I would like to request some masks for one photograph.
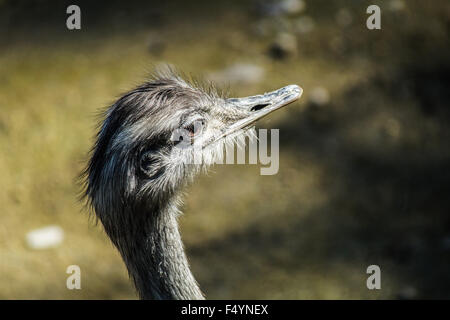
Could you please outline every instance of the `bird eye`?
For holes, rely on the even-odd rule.
[[[204,125],[204,121],[202,120],[196,120],[184,128],[187,132],[190,137],[192,138],[196,136],[202,132]]]

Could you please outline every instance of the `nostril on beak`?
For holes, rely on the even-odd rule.
[[[249,110],[254,111],[258,111],[266,107],[267,106],[271,104],[267,103],[265,104],[259,104],[254,106]]]

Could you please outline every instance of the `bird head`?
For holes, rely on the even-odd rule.
[[[107,110],[98,134],[86,172],[86,195],[104,225],[109,219],[104,215],[111,215],[111,210],[126,207],[132,208],[136,205],[159,206],[167,202],[172,195],[201,169],[213,163],[216,155],[223,150],[223,146],[242,136],[257,120],[299,98],[302,92],[301,88],[294,84],[269,93],[243,98],[226,98],[209,88],[205,88],[186,81],[176,74],[170,72],[157,75],[147,82],[122,96]]]

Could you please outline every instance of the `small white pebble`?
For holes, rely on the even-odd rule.
[[[58,246],[62,242],[64,238],[64,232],[62,228],[56,225],[52,225],[42,228],[33,230],[27,233],[26,238],[27,245],[32,249],[44,249]]]
[[[323,87],[316,87],[311,90],[311,91],[309,95],[309,100],[313,103],[320,106],[329,103],[330,99],[330,97],[329,93],[327,89]]]

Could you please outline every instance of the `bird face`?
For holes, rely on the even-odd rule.
[[[127,203],[150,202],[163,203],[200,170],[213,163],[216,156],[223,151],[223,146],[244,136],[242,132],[249,129],[257,120],[278,109],[298,99],[302,93],[302,89],[294,84],[266,94],[243,98],[224,98],[211,89],[203,89],[193,85],[172,74],[158,75],[152,80],[124,95],[108,109],[105,119],[98,134],[89,165],[86,171],[87,179],[86,193],[99,216],[102,207],[122,206]]]

